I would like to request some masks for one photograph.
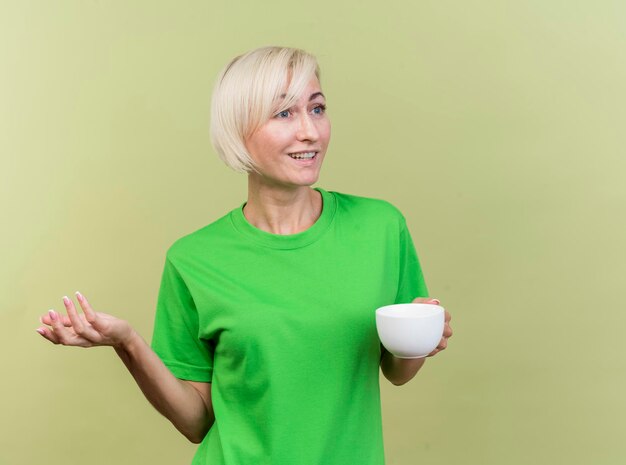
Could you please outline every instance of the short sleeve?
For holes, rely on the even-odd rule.
[[[180,273],[170,259],[166,257],[158,298],[152,341],[152,348],[175,376],[180,379],[202,382],[210,382],[212,378],[213,362],[213,353],[209,344],[204,340],[200,338],[198,312],[190,291]]]
[[[401,218],[399,245],[399,281],[398,290],[395,303],[410,303],[414,299],[418,297],[428,297],[428,291],[422,272],[419,260],[410,234],[407,227],[404,217]]]

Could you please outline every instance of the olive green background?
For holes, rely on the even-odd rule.
[[[625,139],[626,95],[626,3],[619,1],[574,2],[554,1],[316,1],[11,1],[0,2],[0,205],[2,214],[0,284],[1,313],[0,464],[189,464],[195,448],[148,404],[111,348],[80,349],[54,346],[37,335],[38,317],[49,308],[63,309],[61,297],[80,289],[97,309],[126,318],[149,340],[165,251],[175,239],[214,220],[246,199],[246,177],[230,171],[217,159],[208,139],[209,98],[216,74],[230,58],[257,46],[276,44],[301,47],[318,55],[334,133],[319,185],[327,189],[387,199],[405,212],[432,292],[452,314],[455,333],[448,350],[428,361],[418,377],[401,388],[382,381],[387,464],[621,464],[626,462],[625,351],[620,339],[626,318],[619,288],[623,289],[626,227]]]

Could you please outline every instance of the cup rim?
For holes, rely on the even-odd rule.
[[[440,314],[444,312],[444,308],[440,305],[425,303],[404,303],[402,304],[393,304],[384,306],[376,309],[376,315],[392,318],[414,319],[427,318]],[[402,315],[390,313],[391,309],[404,308],[408,308],[412,306],[418,306],[430,310],[422,313],[408,314],[402,314]]]

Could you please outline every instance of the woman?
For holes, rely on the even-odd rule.
[[[76,294],[83,313],[79,314],[70,299],[64,298],[67,316],[50,310],[37,332],[53,343],[80,346],[110,345],[115,349],[150,402],[192,442],[201,443],[192,464],[384,464],[379,388],[379,368],[394,385],[408,382],[425,361],[397,359],[381,347],[375,328],[374,309],[387,304],[410,301],[440,303],[429,298],[415,251],[402,213],[385,201],[347,195],[310,187],[317,181],[331,135],[316,59],[302,50],[267,46],[233,59],[219,76],[212,98],[211,133],[214,148],[229,167],[248,174],[248,199],[244,204],[213,223],[176,241],[168,250],[158,300],[152,348],[124,321],[93,310],[83,295]],[[447,313],[443,340],[430,356],[446,348],[451,332]]]

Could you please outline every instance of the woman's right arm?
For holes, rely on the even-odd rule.
[[[89,347],[107,345],[112,346],[127,368],[150,403],[162,414],[186,437],[192,442],[200,443],[215,420],[211,400],[211,383],[181,380],[175,377],[141,336],[125,321],[103,313],[94,311],[85,297],[77,292],[77,297],[84,314],[78,314],[71,299],[64,298],[67,317],[51,310],[40,319],[46,325],[36,329],[43,337],[56,344],[71,346]]]

